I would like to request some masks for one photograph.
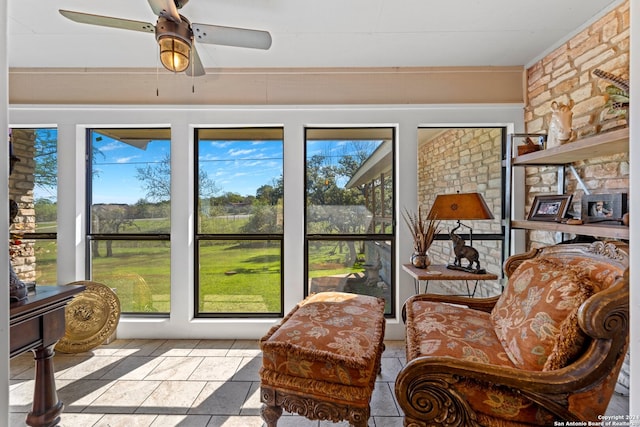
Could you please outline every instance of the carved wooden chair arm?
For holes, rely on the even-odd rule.
[[[629,329],[629,268],[626,268],[623,277],[619,278],[612,286],[600,292],[595,296],[587,299],[580,308],[578,315],[578,321],[582,329],[589,335],[595,338],[614,339],[621,334],[626,335]]]
[[[592,361],[580,363],[554,371],[526,371],[516,368],[502,367],[444,357],[419,357],[408,362],[396,378],[395,391],[404,414],[412,418],[427,421],[427,425],[454,426],[477,426],[474,413],[468,405],[464,397],[458,394],[453,384],[465,380],[474,381],[488,388],[504,386],[540,404],[561,419],[568,420],[579,420],[559,403],[569,394],[592,382],[596,367]],[[605,359],[606,351],[603,351],[601,362]]]

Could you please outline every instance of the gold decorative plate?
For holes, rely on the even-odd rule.
[[[68,285],[83,285],[86,289],[71,300],[65,308],[65,334],[56,345],[55,350],[64,353],[81,353],[92,349],[101,344],[114,333],[118,325],[120,314],[120,302],[118,297],[112,289],[101,283],[90,281],[76,281]]]

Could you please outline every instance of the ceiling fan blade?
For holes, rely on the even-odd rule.
[[[195,40],[202,43],[214,44],[241,47],[260,49],[269,49],[271,45],[272,41],[270,33],[266,31],[204,24],[197,24],[193,23],[192,28]]]
[[[137,31],[155,33],[155,26],[150,23],[140,21],[136,21],[112,17],[84,13],[65,10],[59,10],[59,13],[70,20],[81,23],[116,28]]]
[[[170,19],[175,22],[181,22],[181,18],[175,3],[174,4],[174,0],[148,0],[149,5],[155,14]]]
[[[185,71],[188,76],[201,76],[206,74],[203,66],[197,51],[195,44],[192,47],[191,60],[189,66]]]

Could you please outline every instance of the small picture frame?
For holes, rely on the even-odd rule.
[[[627,212],[627,193],[609,193],[607,194],[598,194],[584,195],[581,200],[582,210],[581,215],[584,223],[589,223],[611,221],[621,222],[623,214]]]
[[[527,220],[536,221],[561,222],[567,212],[572,196],[573,195],[546,195],[542,196],[535,196],[533,204],[528,216]]]

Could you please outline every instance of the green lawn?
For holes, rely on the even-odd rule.
[[[35,240],[34,243],[34,248],[36,260],[36,283],[46,285],[57,285],[57,243],[53,240]]]
[[[170,253],[169,242],[143,241],[113,241],[113,254],[110,258],[105,256],[105,241],[99,244],[101,256],[92,258],[92,279],[105,284],[115,289],[120,299],[122,312],[165,313],[170,312]]]
[[[281,313],[281,251],[279,242],[249,241],[226,241],[222,242],[203,242],[200,247],[199,292],[199,312],[223,312],[240,313],[244,312]]]
[[[215,244],[203,244],[200,248],[199,312],[230,313],[256,312],[261,313],[281,313],[280,282],[280,250],[279,245],[274,244],[229,241]],[[103,256],[92,259],[93,279],[117,289],[121,302],[123,312],[141,312],[168,313],[170,309],[170,254],[168,242],[131,242],[113,241],[113,257],[105,257],[105,242],[101,242],[99,251]],[[174,286],[187,286],[186,276],[183,281],[178,281]]]
[[[281,247],[278,241],[257,241],[201,241],[200,248],[198,311],[202,313],[281,313]],[[170,250],[168,241],[113,241],[113,256],[106,257],[106,242],[102,241],[98,246],[99,256],[92,259],[92,279],[114,288],[120,298],[122,313],[170,313]],[[349,252],[346,247],[335,242],[316,242],[309,254],[310,278],[341,275],[363,272],[362,254],[358,254],[358,260],[352,265],[345,265]],[[37,241],[36,248],[38,275],[37,284],[55,284],[57,251],[55,241]],[[168,222],[160,220],[136,222],[139,231],[147,232],[152,229],[165,228]],[[380,290],[353,285],[352,291],[367,294],[377,294]],[[186,277],[173,285],[179,287],[187,287]],[[243,221],[238,221],[234,226],[239,229]],[[229,221],[225,219],[225,226],[229,227]]]

